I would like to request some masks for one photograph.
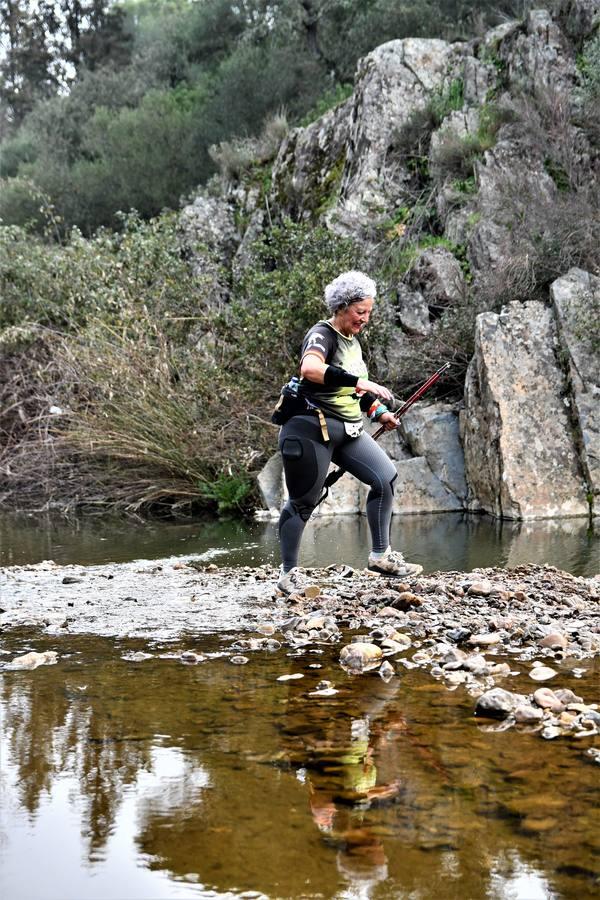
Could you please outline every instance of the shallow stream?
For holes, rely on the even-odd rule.
[[[499,725],[472,718],[472,699],[435,682],[423,672],[410,671],[386,684],[376,675],[349,677],[326,652],[256,654],[245,667],[232,665],[217,636],[190,643],[154,644],[78,636],[50,639],[14,634],[4,641],[4,651],[59,650],[59,663],[29,672],[5,672],[2,690],[3,817],[0,856],[2,896],[14,900],[73,900],[226,896],[430,898],[592,898],[600,836],[594,804],[599,768],[586,753],[591,740],[545,742],[528,731],[504,733]],[[189,667],[174,655],[187,645],[208,655],[207,662]],[[324,675],[334,679],[340,693],[328,698],[309,696]],[[589,693],[594,675],[590,669],[570,686]],[[298,681],[277,681],[283,674],[304,674]],[[150,654],[137,662],[130,658],[134,650]]]
[[[213,631],[170,641],[8,630],[1,638],[0,663],[31,650],[57,650],[59,662],[30,671],[3,671],[0,682],[0,896],[9,900],[169,900],[173,898],[405,898],[409,900],[584,900],[597,895],[600,882],[599,768],[590,753],[593,737],[545,740],[524,725],[506,732],[501,723],[473,718],[473,701],[460,686],[453,691],[422,670],[406,670],[386,683],[376,674],[348,676],[337,663],[340,646],[253,653],[245,666],[231,663],[232,631],[219,632],[216,620]],[[98,523],[62,524],[1,519],[2,565],[47,559],[91,565],[108,560],[195,555],[231,566],[275,561],[275,526],[198,525],[145,526]],[[545,561],[583,575],[597,572],[597,537],[580,522],[501,528],[486,520],[443,515],[393,523],[405,552],[431,570]],[[320,522],[306,538],[304,564],[329,564],[338,553],[357,565],[364,551],[364,521]],[[591,701],[597,699],[598,667],[586,660],[575,673],[565,666],[560,682]],[[311,696],[321,678],[332,680],[339,692],[332,696]],[[197,665],[184,665],[179,654],[189,648],[208,657]],[[524,671],[511,681],[511,690],[532,690]],[[303,675],[297,680],[278,681],[284,675]]]
[[[237,521],[212,521],[184,524],[100,518],[67,520],[43,515],[18,516],[0,514],[0,566],[27,564],[51,559],[59,564],[78,563],[84,565],[193,555],[224,566],[278,564],[277,528],[275,523],[245,523]],[[487,516],[447,513],[392,518],[392,545],[403,551],[406,557],[423,565],[425,572],[451,570],[470,571],[476,567],[496,566],[511,567],[527,563],[550,564],[576,575],[594,575],[600,571],[600,519],[593,528],[586,519],[565,519],[524,523],[494,520]],[[301,565],[319,567],[341,562],[360,568],[366,564],[368,552],[368,529],[363,516],[317,518],[309,523],[302,542]]]

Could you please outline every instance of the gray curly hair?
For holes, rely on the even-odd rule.
[[[349,271],[341,274],[325,287],[325,301],[329,309],[333,313],[348,306],[352,303],[369,298],[376,298],[376,283],[361,271]]]

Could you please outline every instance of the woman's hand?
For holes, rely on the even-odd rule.
[[[385,427],[385,431],[390,431],[395,429],[398,425],[398,421],[392,412],[387,411],[380,416],[377,420],[377,424]]]
[[[389,402],[393,401],[393,394],[385,387],[376,383],[359,377],[356,387],[356,391],[362,391],[369,392],[380,398],[385,402]]]

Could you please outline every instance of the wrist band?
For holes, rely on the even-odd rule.
[[[324,384],[328,386],[341,387],[356,387],[359,377],[353,375],[342,368],[337,366],[328,365],[324,374]]]
[[[374,421],[378,420],[384,413],[389,411],[385,405],[379,403],[376,408],[370,416],[371,420]]]

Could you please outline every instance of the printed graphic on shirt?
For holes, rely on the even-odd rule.
[[[337,366],[361,378],[367,378],[367,369],[363,359],[360,345],[356,337],[347,338],[326,322],[319,322],[309,330],[303,341],[301,359],[308,352],[315,350],[324,356],[326,364]],[[355,395],[355,389],[351,387],[332,387],[318,384],[302,379],[301,383],[302,391],[309,401],[322,410],[326,414],[342,420],[356,422],[363,420],[358,399]]]

